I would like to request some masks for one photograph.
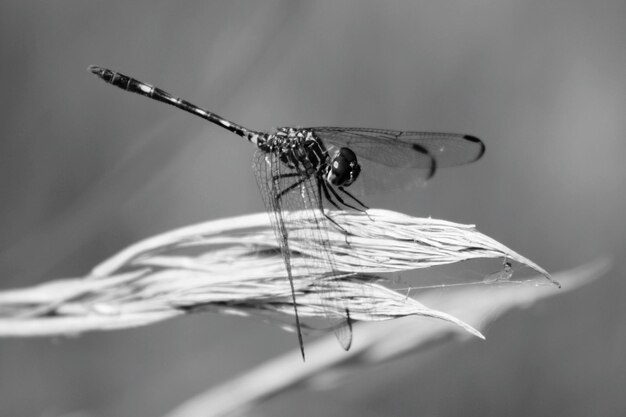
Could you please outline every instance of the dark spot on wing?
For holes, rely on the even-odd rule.
[[[426,156],[430,159],[430,163],[429,172],[426,179],[430,179],[434,174],[436,171],[436,161],[429,151],[424,147],[422,145],[416,144],[412,144],[412,148],[416,151]]]
[[[437,163],[436,159],[431,156],[431,163],[429,172],[426,178],[427,179],[429,179],[434,176],[434,175],[437,170]]]
[[[480,150],[479,152],[473,161],[469,162],[473,162],[481,158],[485,152],[485,146],[483,142],[478,138],[470,135],[464,135],[464,139],[468,141],[476,143],[480,145]]]

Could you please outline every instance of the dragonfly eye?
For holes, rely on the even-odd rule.
[[[327,178],[327,181],[336,186],[350,186],[357,178],[361,171],[361,167],[358,163],[357,158],[354,152],[348,148],[343,147],[335,154],[331,161],[330,168]]]

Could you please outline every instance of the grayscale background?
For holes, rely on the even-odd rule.
[[[626,243],[626,1],[558,0],[340,1],[60,1],[2,1],[0,5],[0,284],[1,290],[85,274],[93,265],[139,239],[200,221],[263,210],[250,166],[254,147],[228,132],[177,110],[105,85],[85,70],[90,63],[110,67],[161,87],[251,128],[264,129],[286,125],[334,125],[462,132],[480,136],[487,144],[486,156],[476,165],[440,171],[426,189],[372,196],[366,201],[372,206],[477,225],[479,229],[555,273],[610,254],[615,266],[605,278],[583,289],[541,303],[530,310],[510,313],[487,330],[487,342],[474,341],[391,363],[331,391],[303,392],[276,397],[257,411],[265,415],[422,416],[614,416],[626,414],[626,267],[623,261]],[[158,416],[192,396],[296,346],[295,337],[276,327],[249,320],[212,315],[200,315],[138,329],[86,335],[68,339],[0,340],[0,416]]]

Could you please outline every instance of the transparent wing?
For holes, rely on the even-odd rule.
[[[485,147],[481,140],[473,136],[460,134],[428,132],[413,132],[377,129],[361,128],[327,127],[313,127],[309,129],[327,145],[345,146],[353,150],[357,156],[388,167],[402,169],[424,169],[430,178],[438,168],[461,165],[477,161],[484,153]]]
[[[308,279],[322,276],[323,281],[316,285],[324,310],[325,319],[334,330],[338,340],[344,349],[349,350],[352,339],[352,333],[348,310],[343,300],[335,294],[341,283],[337,279],[342,274],[337,271],[329,246],[329,240],[327,230],[330,222],[320,211],[320,201],[316,177],[306,176],[296,168],[292,168],[281,162],[279,156],[273,153],[268,153],[258,150],[255,155],[254,169],[260,190],[281,250],[292,288],[294,278]],[[303,269],[295,267],[290,260],[292,251],[299,251],[305,258]],[[289,234],[306,233],[303,239],[298,239],[299,242],[309,242],[300,248],[290,245]],[[292,292],[294,306],[297,306],[296,293]],[[313,227],[305,222],[313,222]],[[301,216],[303,210],[307,216]],[[298,330],[301,341],[300,328]]]

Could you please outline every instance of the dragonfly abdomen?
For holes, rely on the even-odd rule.
[[[258,146],[264,135],[247,129],[216,114],[201,108],[183,99],[176,97],[161,89],[133,78],[112,70],[92,65],[89,70],[107,83],[127,91],[135,93],[170,105],[200,117],[226,129],[244,138]]]

